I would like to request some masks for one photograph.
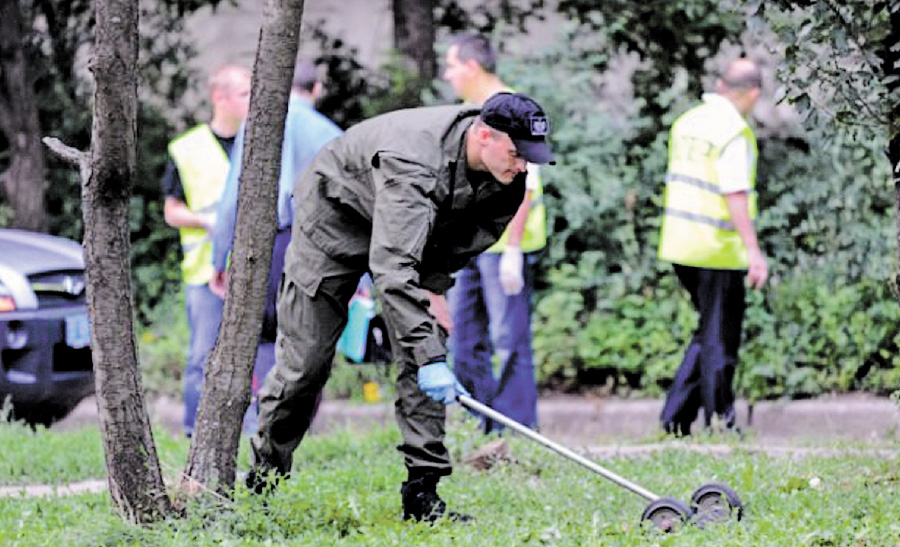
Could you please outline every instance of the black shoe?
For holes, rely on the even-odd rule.
[[[278,485],[285,477],[277,474],[273,471],[269,471],[253,467],[247,474],[245,478],[245,485],[250,492],[257,495],[270,494],[276,489]]]
[[[677,437],[691,436],[691,423],[675,422],[663,422],[662,426],[665,433],[673,435]]]
[[[445,503],[436,492],[437,478],[430,476],[426,476],[404,482],[401,487],[401,493],[403,509],[403,519],[421,521],[432,523],[445,516],[452,521],[467,522],[473,520],[472,516],[452,511],[448,511]]]

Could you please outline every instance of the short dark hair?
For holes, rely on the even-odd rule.
[[[496,73],[496,53],[491,43],[490,38],[482,34],[474,32],[470,32],[458,35],[452,40],[451,45],[457,46],[457,55],[460,60],[464,62],[473,60],[477,63],[487,72],[492,73]]]
[[[308,92],[312,92],[316,84],[319,80],[317,68],[314,62],[308,60],[304,60],[297,63],[295,67],[292,82],[292,87],[300,89]]]

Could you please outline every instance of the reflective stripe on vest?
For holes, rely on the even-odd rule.
[[[672,127],[669,145],[669,162],[664,200],[664,209],[658,254],[661,260],[692,266],[725,269],[743,269],[747,267],[747,253],[739,234],[735,231],[725,199],[720,189],[716,163],[725,147],[735,138],[742,136],[746,139],[751,156],[750,163],[748,205],[751,219],[756,217],[755,170],[757,150],[755,137],[744,119],[731,104],[719,96],[690,110],[677,119]]]
[[[542,181],[538,172],[538,185],[532,192],[530,209],[526,220],[520,245],[520,249],[524,252],[533,252],[545,248],[547,241],[547,226],[546,209],[544,203]],[[500,253],[507,247],[509,236],[508,226],[497,242],[485,252]]]
[[[192,212],[205,213],[217,211],[229,168],[229,157],[207,124],[202,124],[189,130],[171,142],[168,147],[170,156],[178,169],[185,195],[186,205]],[[203,228],[179,228],[180,238],[183,252],[182,275],[185,284],[195,285],[208,283],[213,274],[212,259],[212,242],[209,234]]]

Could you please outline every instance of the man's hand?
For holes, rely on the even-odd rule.
[[[768,270],[766,258],[759,249],[748,251],[748,259],[749,263],[748,268],[747,279],[748,283],[753,289],[758,290],[766,283],[768,276]]]
[[[453,325],[448,306],[445,296],[426,291],[429,297],[430,303],[429,311],[441,327],[443,327],[448,333],[452,331]]]
[[[211,292],[220,298],[224,299],[226,293],[227,273],[224,271],[216,271],[208,284]]]
[[[430,398],[445,405],[456,402],[457,395],[469,395],[447,366],[445,362],[439,361],[419,368],[417,378],[419,388]]]
[[[208,233],[212,234],[215,229],[217,218],[217,214],[214,212],[207,213],[198,213],[199,218],[202,226]]]
[[[507,246],[501,256],[499,267],[499,279],[503,292],[508,296],[518,295],[522,290],[524,286],[523,254],[519,247]]]

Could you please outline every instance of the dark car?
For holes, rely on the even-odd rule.
[[[90,327],[85,301],[85,286],[83,252],[80,244],[64,238],[13,229],[0,229],[0,402],[11,400],[13,417],[47,425],[66,414],[95,389],[90,344]]]

